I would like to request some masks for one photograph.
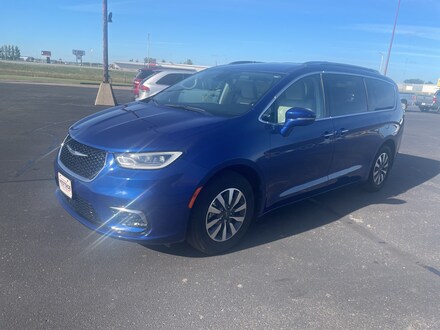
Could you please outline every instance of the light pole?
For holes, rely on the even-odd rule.
[[[103,0],[103,81],[100,85],[97,96],[95,101],[95,105],[108,105],[113,106],[117,104],[112,88],[111,84],[109,83],[108,62],[108,21],[107,4],[107,0]]]
[[[147,65],[145,66],[149,67],[150,59],[150,33],[148,33],[148,37],[147,52]]]
[[[394,38],[395,32],[395,30],[397,22],[400,6],[400,4],[401,0],[398,0],[398,5],[397,7],[395,19],[393,28],[392,35],[391,39],[387,56],[387,58],[384,71],[384,75],[386,76],[388,67],[389,61],[390,56]]]
[[[108,19],[107,0],[103,0],[103,65],[104,69],[103,76],[103,83],[109,83],[108,64]]]

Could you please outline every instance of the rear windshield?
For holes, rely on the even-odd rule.
[[[149,70],[139,70],[135,78],[138,79],[142,80],[160,71],[156,70],[152,70],[148,69]]]

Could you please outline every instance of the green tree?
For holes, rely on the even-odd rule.
[[[3,45],[1,48],[1,54],[0,58],[4,60],[7,60],[9,56],[8,50],[8,46],[7,45]]]
[[[144,59],[144,64],[151,63],[155,63],[157,62],[156,58],[146,57]]]
[[[13,58],[13,47],[10,45],[8,45],[7,48],[7,58],[8,60],[12,60]]]
[[[0,47],[0,59],[7,60],[17,60],[20,58],[21,54],[19,49],[18,46],[14,45],[4,45]]]
[[[15,60],[19,60],[21,56],[20,50],[19,50],[18,46],[14,46],[14,56]]]

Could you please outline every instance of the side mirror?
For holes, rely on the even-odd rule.
[[[294,127],[299,126],[306,126],[312,124],[316,118],[316,114],[311,110],[303,108],[292,108],[287,110],[285,118],[286,118],[284,125],[280,128],[280,134],[284,137],[288,136],[291,132]]]

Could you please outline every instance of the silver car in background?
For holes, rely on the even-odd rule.
[[[156,94],[164,89],[181,81],[189,77],[197,71],[179,70],[167,70],[165,71],[161,71],[153,74],[141,81],[139,85],[139,94],[136,100],[141,100]]]

